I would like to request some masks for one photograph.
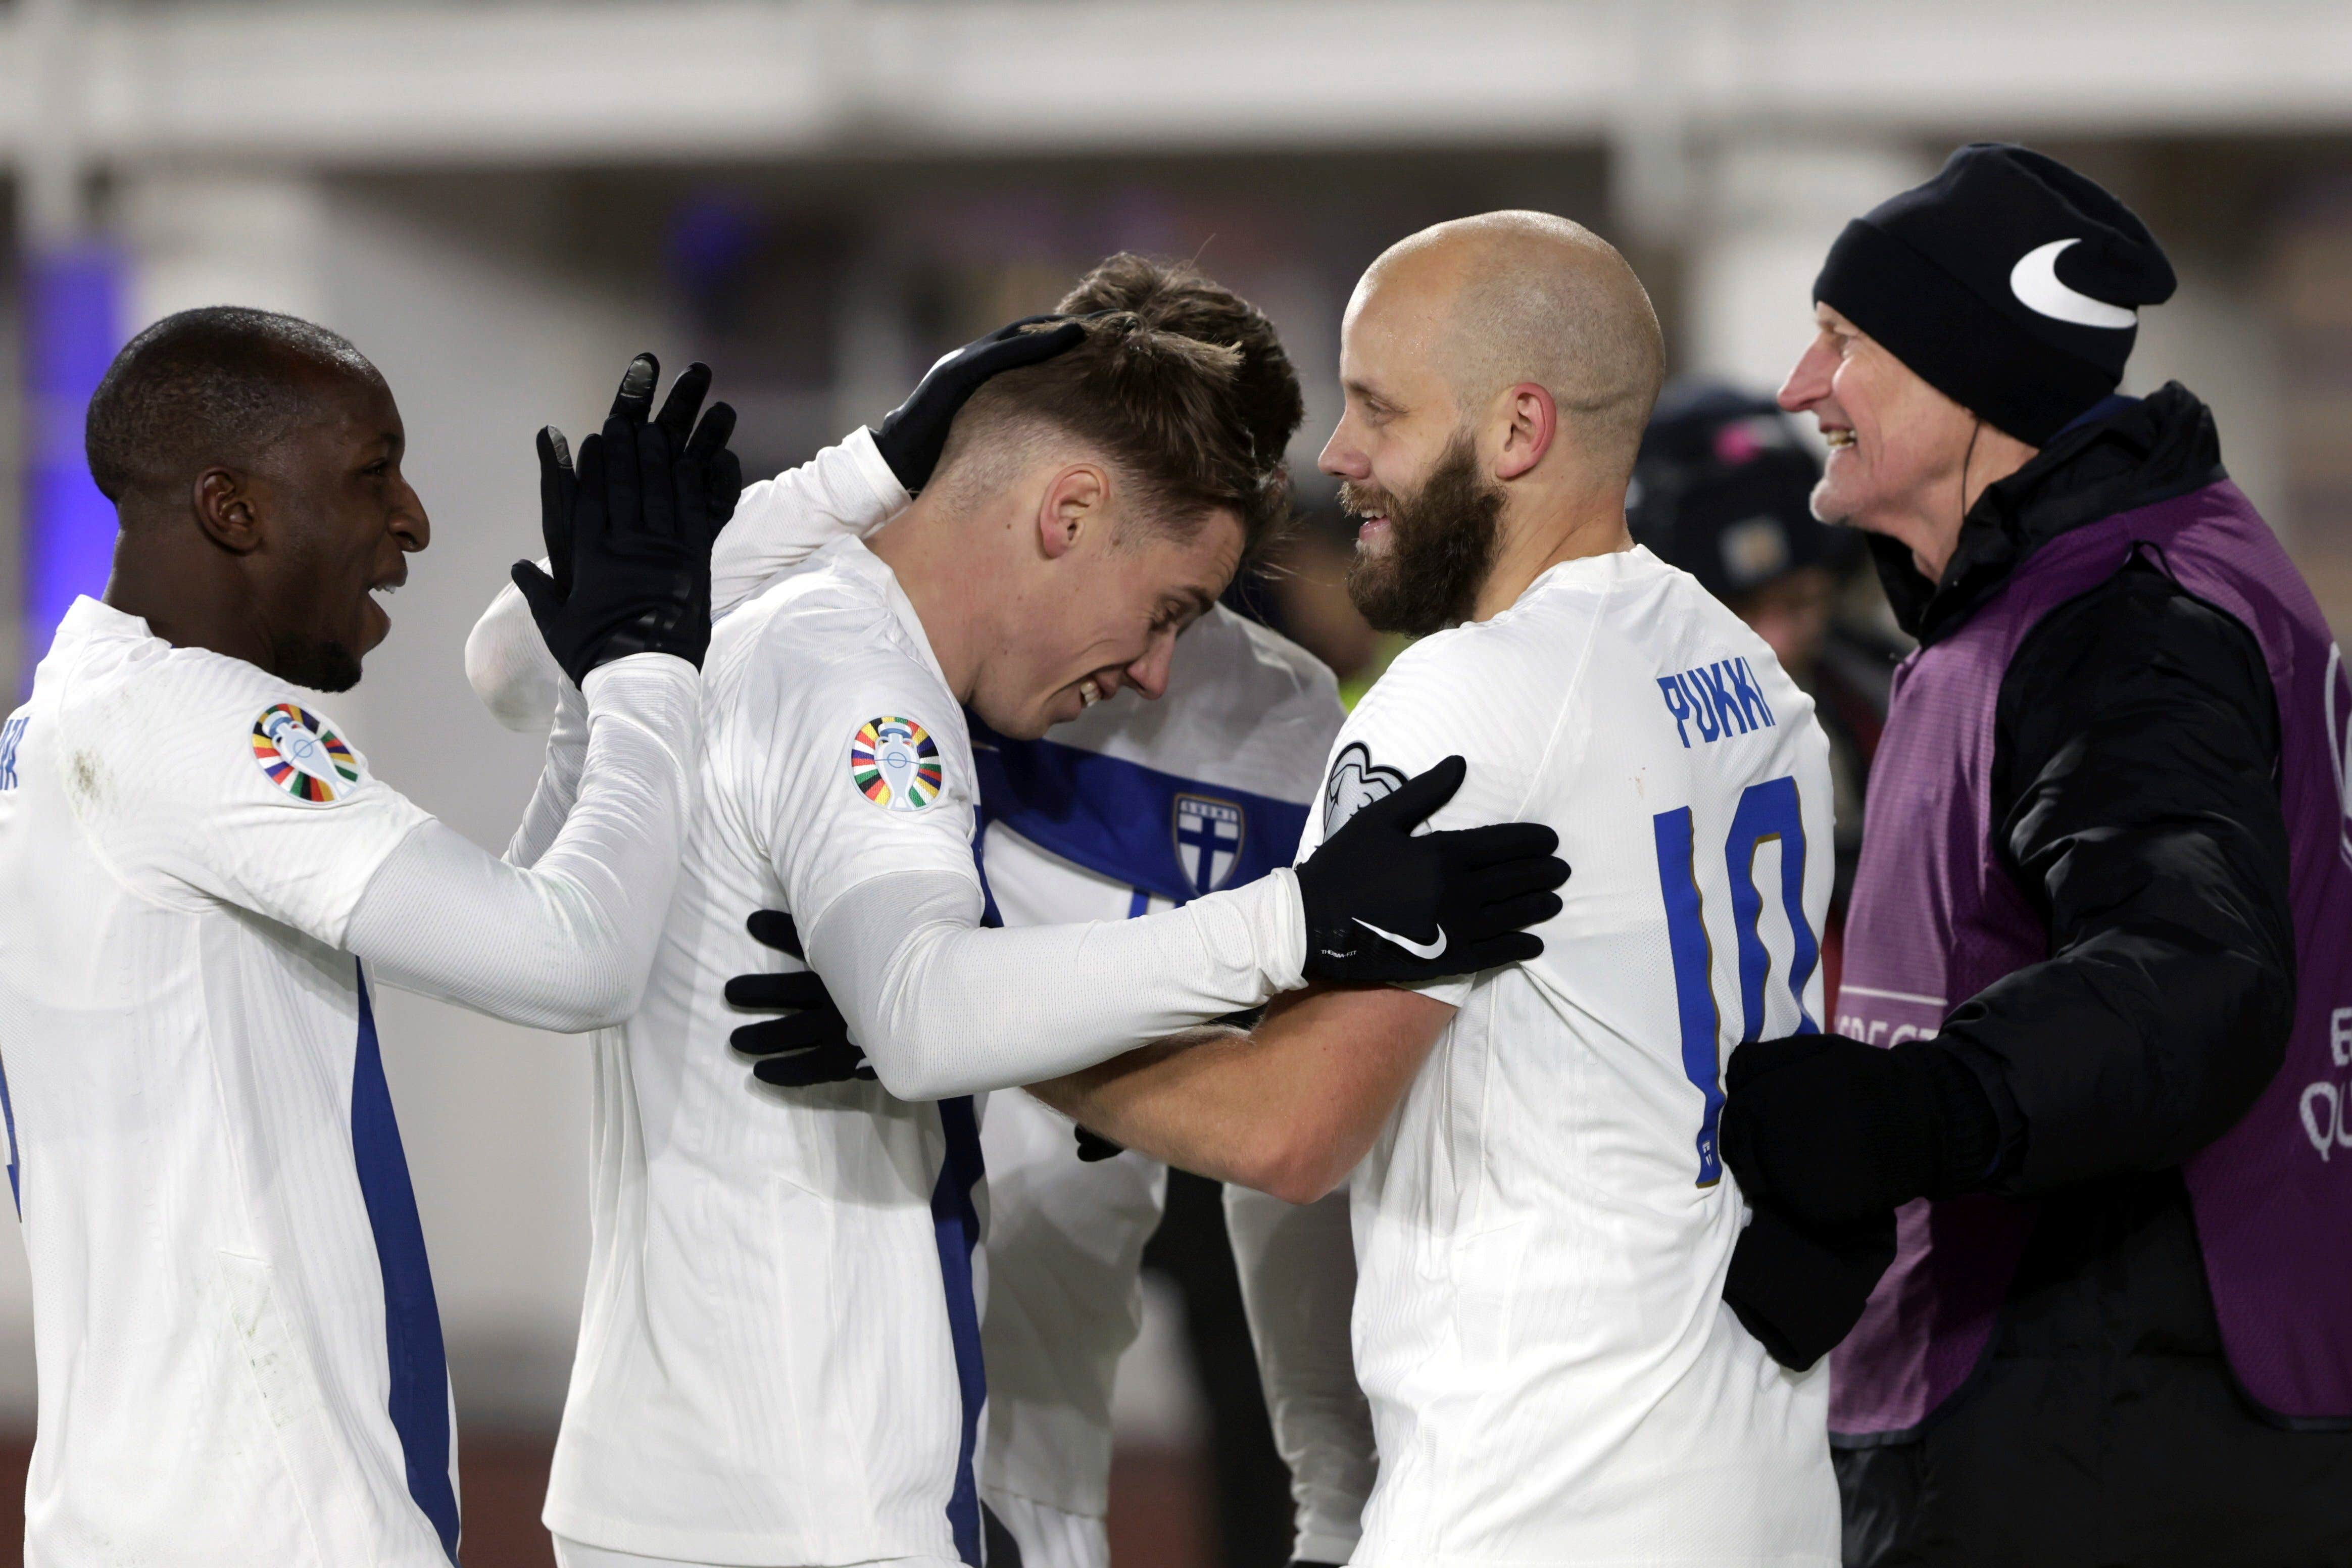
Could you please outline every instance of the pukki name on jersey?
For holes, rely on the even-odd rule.
[[[1734,657],[1656,679],[1668,712],[1675,719],[1683,747],[1691,747],[1691,731],[1696,728],[1701,743],[1711,743],[1730,735],[1774,726],[1777,721],[1746,658]]]

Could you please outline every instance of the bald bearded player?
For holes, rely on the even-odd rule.
[[[1832,874],[1829,752],[1810,703],[1758,637],[1688,576],[1631,543],[1622,512],[1627,479],[1662,375],[1663,345],[1649,299],[1619,254],[1584,228],[1538,213],[1497,213],[1428,229],[1383,254],[1360,282],[1342,326],[1343,417],[1322,457],[1362,524],[1349,591],[1375,627],[1421,634],[1341,730],[1303,849],[1444,755],[1469,758],[1468,783],[1439,817],[1549,824],[1575,870],[1540,958],[1459,982],[1308,990],[1276,1000],[1255,1031],[1199,1031],[1034,1089],[1103,1135],[1179,1165],[1303,1204],[1349,1183],[1355,1257],[1354,1367],[1371,1408],[1379,1469],[1351,1563],[1829,1565],[1838,1559],[1838,1504],[1826,1447],[1824,1376],[1779,1366],[1723,1300],[1745,1208],[1716,1151],[1721,1059],[1740,1041],[1818,1026],[1823,1003],[1817,949]],[[1286,1365],[1330,1358],[1277,1338],[1260,1346],[1277,1390]],[[1328,1341],[1348,1327],[1284,1313],[1276,1333]]]

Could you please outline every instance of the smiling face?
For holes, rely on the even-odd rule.
[[[427,547],[430,524],[418,497],[401,472],[405,433],[391,392],[380,377],[314,373],[306,390],[308,416],[256,458],[244,481],[266,542],[247,559],[271,643],[273,670],[296,683],[328,691],[345,690],[359,680],[362,657],[384,640],[391,621],[376,598],[406,582],[406,554]]]
[[[1099,504],[1062,537],[1060,547],[1033,558],[1002,646],[980,665],[971,703],[991,728],[1013,738],[1033,739],[1130,685],[1153,700],[1165,692],[1176,637],[1210,609],[1238,570],[1244,545],[1242,521],[1230,511],[1209,512],[1187,536],[1116,518],[1110,504]],[[1078,486],[1089,484],[1088,466],[1080,466]],[[1065,481],[1058,479],[1047,486],[1050,498]]]
[[[1907,545],[1937,576],[1957,536],[1962,512],[1961,486],[1981,422],[1911,370],[1832,307],[1816,305],[1817,333],[1778,394],[1780,406],[1790,413],[1812,412],[1830,447],[1822,477],[1812,494],[1811,508],[1820,520],[1891,535]]]
[[[1377,269],[1360,283],[1343,320],[1340,365],[1344,413],[1320,457],[1321,470],[1340,479],[1339,504],[1359,521],[1356,553],[1347,579],[1350,598],[1374,628],[1421,635],[1465,619],[1495,558],[1504,495],[1488,475],[1452,382],[1444,370],[1444,332],[1449,330],[1441,294],[1389,280]]]

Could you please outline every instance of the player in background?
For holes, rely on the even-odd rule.
[[[1662,374],[1663,346],[1647,295],[1614,249],[1570,222],[1509,212],[1439,226],[1393,247],[1363,277],[1342,323],[1343,417],[1322,459],[1362,522],[1351,595],[1374,626],[1430,634],[1393,663],[1344,726],[1306,842],[1347,832],[1435,756],[1472,758],[1470,780],[1440,818],[1526,817],[1556,826],[1577,871],[1540,958],[1468,979],[1401,986],[1317,988],[1278,1000],[1252,1032],[1200,1031],[1034,1090],[1106,1135],[1186,1167],[1302,1202],[1349,1182],[1358,1274],[1352,1327],[1355,1369],[1371,1408],[1379,1471],[1350,1563],[1367,1568],[1410,1563],[1834,1564],[1839,1516],[1825,1439],[1825,1376],[1780,1367],[1724,1300],[1745,1212],[1715,1145],[1722,1058],[1738,1041],[1818,1025],[1823,1003],[1816,948],[1832,879],[1828,752],[1807,700],[1731,612],[1627,537],[1624,489]],[[1261,1319],[1261,1327],[1314,1332],[1326,1364],[1340,1327]]]
[[[310,1565],[452,1563],[459,1539],[449,1388],[428,1265],[368,1001],[370,974],[522,1023],[574,1031],[609,1026],[635,1008],[675,877],[700,738],[695,669],[708,642],[709,548],[734,493],[724,405],[694,424],[708,373],[683,375],[659,421],[646,420],[656,367],[635,362],[604,434],[583,447],[575,508],[551,531],[555,575],[527,578],[549,645],[589,716],[575,785],[560,800],[542,792],[504,862],[478,849],[373,776],[314,695],[351,689],[390,623],[372,595],[398,586],[430,535],[425,509],[402,474],[404,426],[385,380],[345,339],[292,317],[221,307],[166,317],[126,345],[91,398],[86,431],[92,476],[121,520],[106,597],[76,601],[0,742],[0,1010],[10,1166],[32,1277],[40,1413],[26,1493],[26,1562]]]
[[[712,734],[703,805],[646,1005],[600,1065],[599,1173],[589,1302],[546,1515],[567,1563],[978,1561],[981,1539],[973,1461],[979,1417],[977,1133],[970,1093],[1060,1072],[1319,977],[1475,970],[1539,946],[1517,929],[1557,907],[1550,831],[1509,826],[1416,837],[1411,830],[1461,784],[1460,762],[1435,770],[1301,867],[1125,922],[983,930],[967,706],[999,734],[1031,739],[1131,683],[1160,690],[1178,632],[1211,606],[1249,549],[1284,513],[1277,453],[1263,459],[1234,394],[1244,355],[1116,312],[1089,319],[1059,358],[997,375],[956,416],[931,484],[866,543],[839,538],[719,625],[705,688]],[[761,906],[790,911],[878,1079],[746,1100],[740,1059],[724,1056],[726,979],[766,963],[745,922]],[[1446,929],[1438,956],[1414,957],[1388,932]],[[799,486],[779,485],[756,504],[789,504]]]
[[[1177,639],[1161,700],[1125,689],[1038,740],[976,736],[981,835],[975,847],[994,920],[1012,926],[1133,918],[1255,878],[1292,859],[1342,711],[1329,672],[1303,649],[1220,605]],[[1024,1094],[992,1096],[980,1139],[988,1176],[988,1290],[981,1333],[989,1389],[980,1494],[1028,1568],[1106,1568],[1111,1387],[1118,1359],[1140,1330],[1139,1257],[1163,1215],[1166,1166],[1094,1139],[1083,1158],[1068,1121]],[[865,536],[901,510],[929,480],[952,416],[987,377],[1074,343],[1076,327],[1040,336],[1008,328],[943,361],[893,416],[751,495],[718,552],[719,616],[835,535]],[[1260,451],[1284,451],[1303,414],[1296,377],[1263,313],[1197,275],[1122,256],[1105,262],[1056,306],[1065,317],[1118,308],[1188,336],[1244,349],[1239,395]],[[743,976],[729,991],[739,1005],[785,1014],[733,1031],[763,1081],[792,1089],[852,1079],[864,1062],[813,972]],[[550,721],[562,683],[510,594],[483,619],[467,647],[483,701],[515,729]],[[1235,1246],[1245,1281],[1270,1263],[1264,1228],[1235,1223]],[[800,957],[782,911],[754,928]],[[1237,1191],[1227,1202],[1287,1211],[1278,1201]]]

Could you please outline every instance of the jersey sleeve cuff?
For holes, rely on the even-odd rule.
[[[1265,903],[1260,915],[1260,952],[1266,980],[1277,994],[1300,988],[1307,983],[1304,966],[1307,952],[1303,900],[1294,869],[1278,866],[1256,885],[1265,889]]]
[[[913,497],[902,485],[879,451],[871,428],[861,426],[840,442],[840,448],[879,504],[879,515],[873,525],[859,531],[863,538],[910,503]]]

